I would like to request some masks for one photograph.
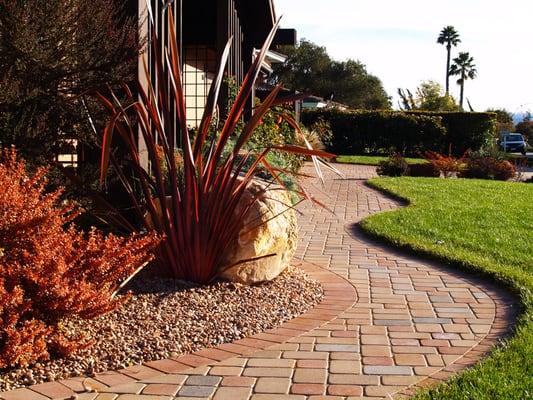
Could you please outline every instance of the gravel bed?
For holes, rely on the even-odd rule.
[[[303,313],[319,302],[323,295],[321,286],[295,267],[291,267],[272,282],[252,287],[224,282],[202,287],[167,279],[142,277],[132,284],[133,297],[120,309],[91,321],[73,320],[65,322],[65,329],[74,334],[82,333],[96,342],[92,347],[66,358],[42,362],[27,368],[5,370],[0,373],[0,391],[10,390],[19,387],[75,376],[90,376],[103,371],[114,370],[141,363],[175,356],[233,341],[272,328]]]

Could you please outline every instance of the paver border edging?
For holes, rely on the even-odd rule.
[[[379,247],[394,255],[402,257],[408,257],[422,263],[444,270],[462,274],[461,278],[468,281],[474,281],[488,289],[496,307],[490,330],[482,336],[481,340],[449,365],[445,366],[417,382],[389,395],[389,397],[401,399],[413,396],[419,389],[431,387],[449,379],[459,372],[463,371],[475,365],[489,355],[495,346],[505,339],[511,336],[514,331],[516,321],[523,308],[518,296],[511,286],[505,285],[505,295],[501,295],[501,291],[496,290],[497,281],[487,273],[481,270],[473,270],[459,263],[444,259],[438,256],[425,251],[417,251],[407,245],[396,245],[381,237],[367,232],[362,228],[361,222],[369,216],[356,222],[345,224],[345,231],[352,239],[366,242]],[[398,203],[401,208],[407,207],[411,204],[408,200],[369,184],[368,179],[360,183],[366,189],[377,192]],[[518,303],[520,307],[512,307]]]
[[[177,374],[194,368],[208,365],[231,358],[248,355],[258,351],[264,350],[300,336],[333,320],[350,308],[357,302],[357,293],[353,285],[346,279],[334,272],[324,267],[298,259],[294,259],[291,264],[301,269],[313,279],[321,284],[324,294],[320,302],[303,314],[285,322],[275,328],[232,342],[223,344],[210,348],[204,348],[195,352],[177,357],[148,362],[115,371],[109,371],[97,374],[93,377],[77,377],[43,383],[0,393],[0,399],[7,400],[54,400],[74,398],[77,393],[105,390],[113,386],[133,383],[162,374]]]
[[[498,281],[498,278],[487,271],[475,266],[470,266],[459,261],[450,260],[432,253],[423,249],[417,250],[406,244],[395,244],[383,237],[364,230],[360,224],[367,218],[382,213],[382,211],[363,218],[359,221],[348,224],[353,229],[345,231],[352,237],[357,233],[365,240],[375,245],[381,246],[391,253],[414,258],[423,263],[430,264],[451,271],[455,273],[459,272],[465,275],[470,280],[476,279],[486,286],[494,287],[498,284],[504,285],[504,289],[515,301],[514,305],[518,304],[520,308],[512,311],[517,315],[524,311],[524,306],[520,300],[520,295],[514,287],[505,281]],[[385,196],[399,204],[400,208],[405,208],[411,205],[410,201],[389,191],[373,186],[367,179],[360,183],[367,189]],[[397,211],[400,209],[394,209],[385,212],[392,212]]]
[[[518,313],[514,310],[509,310],[508,304],[514,300],[509,296],[503,297],[495,294],[493,290],[490,291],[494,294],[490,297],[494,301],[496,308],[496,312],[489,332],[479,341],[477,345],[473,346],[450,365],[446,366],[412,385],[392,394],[391,397],[400,399],[413,396],[420,389],[434,386],[453,377],[456,373],[461,372],[475,365],[491,353],[494,347],[500,343],[502,339],[509,337],[513,331]],[[489,287],[493,286],[494,282],[489,282]]]

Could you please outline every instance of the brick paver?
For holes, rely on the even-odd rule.
[[[296,257],[303,260],[300,267],[322,283],[325,293],[323,301],[307,313],[274,329],[252,337],[173,359],[148,363],[86,379],[75,379],[45,384],[0,394],[4,400],[38,400],[67,398],[77,392],[80,399],[150,400],[155,399],[263,399],[267,400],[378,398],[410,396],[417,387],[435,384],[482,358],[511,325],[514,317],[507,306],[515,300],[491,285],[434,263],[403,255],[368,240],[357,229],[356,223],[370,214],[397,208],[398,204],[364,185],[364,180],[376,174],[373,167],[339,166],[344,175],[344,180],[328,172],[324,188],[318,180],[309,178],[305,183],[309,192],[335,213],[307,204],[301,205],[300,240]],[[85,392],[88,388],[99,394]]]

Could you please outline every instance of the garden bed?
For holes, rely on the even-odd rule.
[[[308,278],[305,273],[293,266],[271,282],[251,287],[225,282],[219,282],[209,286],[198,286],[166,279],[140,277],[130,286],[133,296],[118,310],[90,321],[82,320],[66,321],[64,327],[71,335],[83,334],[94,341],[94,345],[65,359],[56,359],[36,364],[31,367],[6,370],[0,375],[0,392],[18,387],[80,375],[89,376],[108,370],[114,370],[145,362],[172,357],[240,339],[275,327],[307,311],[321,300],[323,292],[319,283]]]

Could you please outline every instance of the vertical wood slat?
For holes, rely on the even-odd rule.
[[[233,36],[233,42],[226,72],[228,76],[234,76],[238,85],[242,83],[247,62],[243,60],[243,56],[246,51],[243,48],[244,33],[241,24],[241,12],[238,8],[239,3],[234,0],[216,0],[216,34],[215,43],[206,43],[206,46],[215,45],[219,60],[225,45],[230,36]],[[167,21],[167,10],[164,10],[164,5],[169,2],[166,0],[149,0],[152,8],[154,21],[153,28],[156,32],[160,41],[160,51],[163,52],[164,48],[168,45],[167,34],[169,28]],[[184,66],[185,56],[183,48],[183,19],[182,10],[183,0],[174,0],[168,4],[172,9],[174,13],[180,51],[180,56],[182,64],[182,72]],[[155,69],[155,61],[150,50],[147,55],[150,75],[156,91],[158,93],[158,78]],[[173,133],[177,145],[180,146],[179,139],[179,127],[176,123],[176,115],[173,111],[172,121],[168,121]],[[168,80],[169,70],[165,67],[163,79]],[[251,59],[251,53],[246,56]],[[225,96],[221,96],[222,102]],[[147,32],[150,36],[152,32]],[[140,3],[146,1],[140,0]]]
[[[168,9],[164,9],[165,0],[150,0],[152,9],[154,21],[153,29],[157,35],[159,42],[159,51],[164,60],[165,55],[164,50],[169,47],[168,36],[169,27],[168,24]],[[166,122],[170,128],[169,137],[170,141],[180,145],[180,134],[175,111],[175,105],[169,93],[167,100],[172,111],[171,116],[171,120]],[[178,40],[180,50],[182,49],[182,28],[181,24],[182,12],[182,0],[170,3],[168,7],[171,8],[174,18],[174,23],[177,29]],[[148,65],[151,78],[154,85],[156,96],[159,95],[159,82],[157,74],[155,70],[155,62],[154,55],[150,49],[148,49]],[[163,70],[165,82],[161,83],[168,84],[170,77],[169,78],[170,71],[163,62]],[[148,37],[151,39],[152,31],[148,30]],[[183,66],[183,55],[180,51],[180,56]]]

